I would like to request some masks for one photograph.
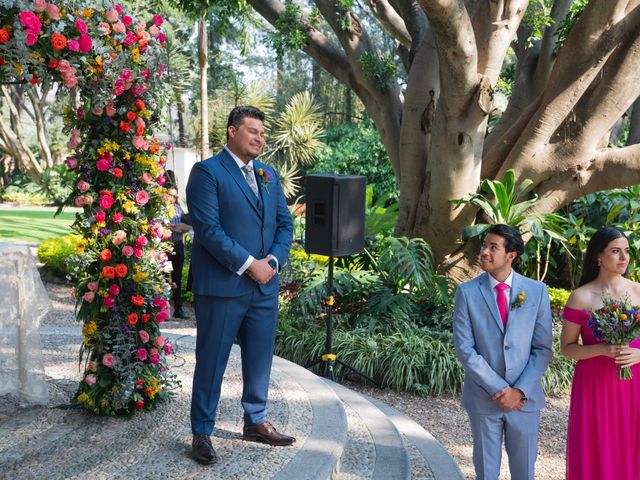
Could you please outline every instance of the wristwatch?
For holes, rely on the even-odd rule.
[[[270,266],[275,270],[277,270],[277,263],[275,259],[271,258],[268,261],[269,266]]]

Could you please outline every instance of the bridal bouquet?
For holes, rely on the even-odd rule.
[[[603,298],[603,307],[591,312],[587,325],[592,331],[595,338],[608,344],[615,345],[625,345],[640,336],[640,306],[633,306],[627,296],[622,301],[608,297]],[[618,373],[618,379],[632,379],[632,374],[630,368],[619,368]]]

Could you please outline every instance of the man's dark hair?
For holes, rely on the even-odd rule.
[[[520,232],[515,228],[505,224],[493,224],[486,232],[486,234],[493,234],[501,236],[504,240],[506,252],[516,252],[516,257],[511,264],[515,266],[524,252],[524,244]]]
[[[262,111],[255,107],[251,106],[238,106],[233,108],[228,116],[227,129],[233,125],[237,129],[240,127],[244,120],[244,118],[255,118],[264,123],[265,115]],[[227,140],[228,138],[228,131],[227,133]]]
[[[611,241],[621,238],[627,238],[622,232],[615,228],[608,226],[604,226],[595,233],[591,238],[588,244],[584,259],[583,267],[581,277],[579,283],[579,287],[593,280],[598,276],[600,269],[598,262],[598,257],[606,248]],[[626,277],[627,272],[624,273]]]

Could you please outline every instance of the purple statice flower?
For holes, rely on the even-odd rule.
[[[105,227],[100,230],[98,235],[101,237],[103,237],[111,233],[111,229]]]

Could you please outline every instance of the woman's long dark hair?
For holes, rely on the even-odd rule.
[[[585,256],[581,277],[579,283],[579,287],[593,280],[598,276],[600,268],[598,264],[598,255],[603,252],[609,243],[614,240],[621,238],[628,238],[621,232],[614,227],[605,226],[600,229],[593,235],[588,244]]]

